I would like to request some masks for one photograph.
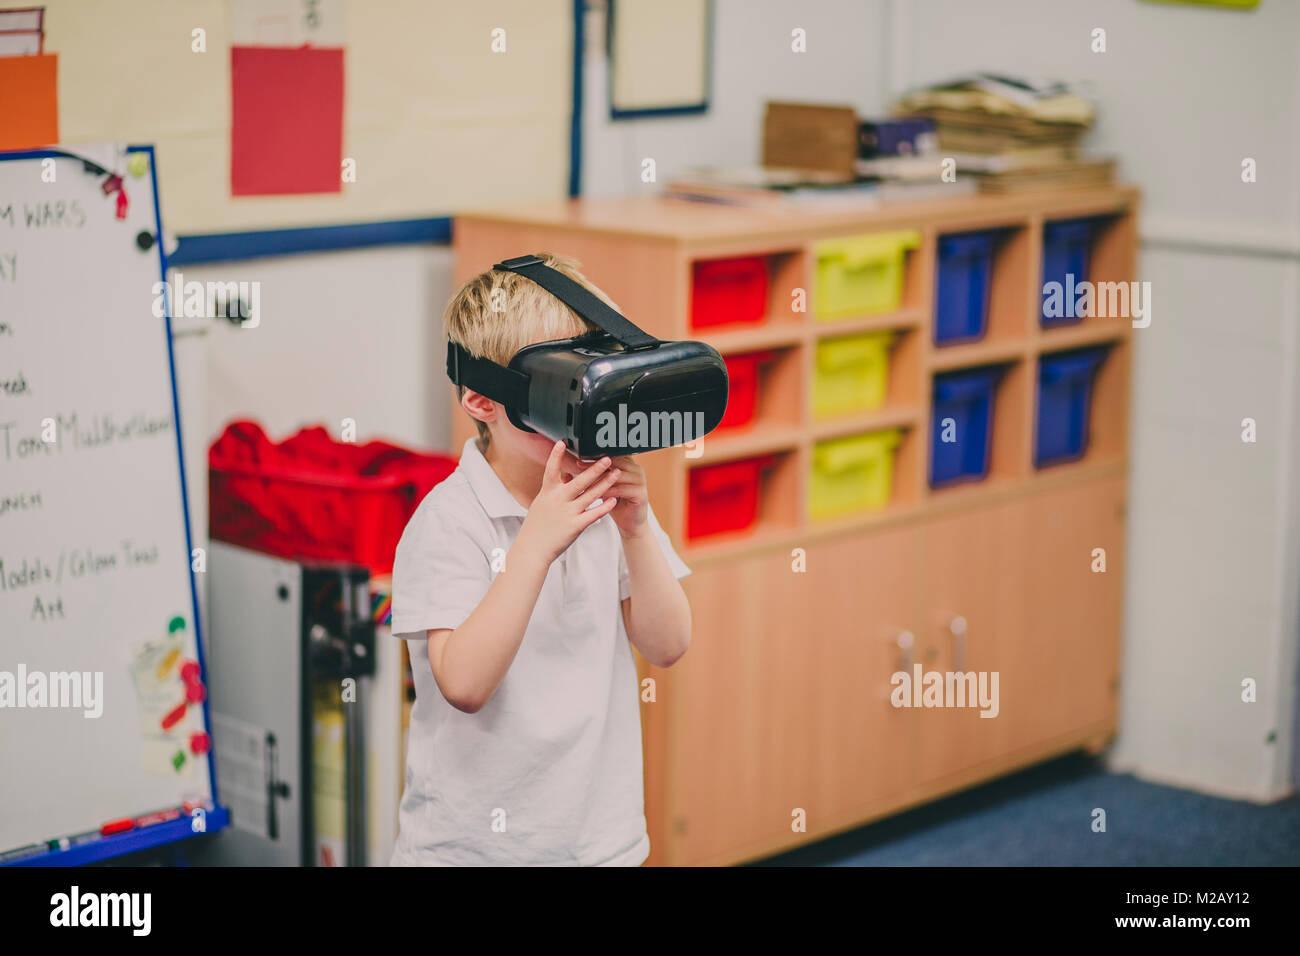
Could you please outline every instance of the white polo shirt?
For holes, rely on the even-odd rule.
[[[474,715],[457,710],[442,697],[427,659],[427,630],[458,627],[481,602],[527,515],[470,439],[465,443],[458,468],[424,498],[407,525],[397,547],[392,579],[392,631],[408,641],[416,688],[409,733],[407,767],[392,865],[638,865],[649,855],[644,814],[639,682],[619,603],[629,596],[628,570],[617,525],[606,515],[587,528],[549,569],[516,656],[492,698]],[[650,510],[648,521],[677,578],[689,573]]]

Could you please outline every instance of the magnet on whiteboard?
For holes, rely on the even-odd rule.
[[[134,177],[139,178],[149,171],[149,162],[148,155],[143,152],[135,152],[130,154],[127,163],[127,167],[130,174]]]

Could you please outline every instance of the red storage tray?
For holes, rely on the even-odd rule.
[[[774,358],[776,352],[768,350],[724,356],[728,377],[729,391],[727,408],[717,428],[721,429],[739,427],[749,424],[755,415],[761,366]]]
[[[769,455],[690,469],[686,537],[690,539],[751,527],[757,518],[758,498],[762,471],[776,459]]]
[[[209,450],[209,518],[211,538],[291,559],[348,562],[365,566],[378,575],[391,573],[396,545],[409,518],[425,495],[456,468],[456,458],[444,454],[415,452],[380,440],[361,445],[334,441],[322,427],[306,428],[278,445],[269,441],[258,424],[243,421],[231,424]]]
[[[767,310],[768,280],[766,263],[763,257],[738,258],[695,262],[693,266],[691,325],[695,328],[735,324],[754,324],[763,321]]]

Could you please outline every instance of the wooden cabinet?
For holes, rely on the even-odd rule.
[[[694,612],[695,639],[688,655],[670,671],[651,670],[681,732],[679,748],[667,758],[665,784],[678,795],[666,847],[656,846],[657,862],[709,864],[770,853],[804,843],[808,832],[850,826],[880,803],[901,797],[915,782],[915,748],[909,714],[890,705],[891,676],[909,654],[898,641],[915,617],[918,549],[914,528],[879,533],[865,550],[859,540],[844,538],[810,544],[802,556],[804,571],[793,570],[797,557],[782,551],[704,568],[685,581]],[[807,832],[793,829],[799,810],[806,820]],[[821,595],[827,585],[838,598],[829,602]]]
[[[1014,655],[1016,666],[1003,681],[1002,690],[1007,726],[1012,732],[1008,750],[1043,744],[1093,727],[1101,734],[1114,726],[1117,697],[1124,537],[1124,480],[1114,479],[1062,488],[1026,498],[1007,509],[1007,537],[1021,540],[1022,546],[1008,555],[1009,578],[1001,596],[1006,633],[1016,640]]]
[[[673,669],[639,668],[655,681],[655,700],[642,703],[647,818],[654,864],[719,864],[745,861],[791,848],[1070,749],[1095,745],[1115,730],[1122,589],[1123,519],[1131,361],[1130,324],[1125,318],[1089,317],[1074,325],[1044,328],[1039,321],[1044,223],[1090,216],[1097,221],[1089,279],[1131,280],[1136,247],[1137,193],[1127,186],[883,205],[871,210],[733,208],[641,198],[577,201],[457,216],[457,282],[529,249],[573,256],[629,317],[659,338],[703,338],[728,357],[764,352],[750,424],[709,435],[698,449],[657,451],[642,458],[658,519],[693,572],[685,581],[695,623],[692,647]],[[987,473],[977,480],[940,488],[929,485],[933,393],[939,375],[999,366],[991,407]],[[892,231],[913,232],[896,309],[830,319],[817,301],[823,241]],[[1034,459],[1042,359],[1082,347],[1101,347],[1108,355],[1092,383],[1088,443],[1077,459],[1038,469]],[[936,345],[933,330],[940,239],[984,228],[999,232],[990,273],[988,328],[978,341]],[[813,466],[826,442],[887,431],[898,436],[887,500],[825,519],[814,506]],[[889,332],[888,380],[882,404],[825,418],[811,407],[820,354],[831,338]],[[718,326],[692,324],[694,266],[735,256],[759,261],[766,271],[766,313],[760,321]],[[743,529],[690,539],[691,475],[715,464],[762,458],[753,521]],[[892,677],[939,672],[945,705],[960,673],[975,673],[976,706],[894,707]],[[471,430],[458,416],[452,434],[457,448]],[[807,829],[792,827],[801,811]]]

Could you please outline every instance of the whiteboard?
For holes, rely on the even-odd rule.
[[[0,850],[98,829],[106,822],[210,799],[215,790],[208,756],[193,751],[192,735],[207,731],[206,703],[187,703],[185,662],[200,662],[168,320],[153,309],[163,270],[159,244],[143,249],[138,237],[160,235],[152,149],[143,149],[123,178],[128,201],[124,220],[117,217],[117,198],[99,188],[105,177],[87,172],[82,160],[57,153],[0,153],[0,768]],[[105,161],[125,163],[123,147],[96,146],[85,153]]]

